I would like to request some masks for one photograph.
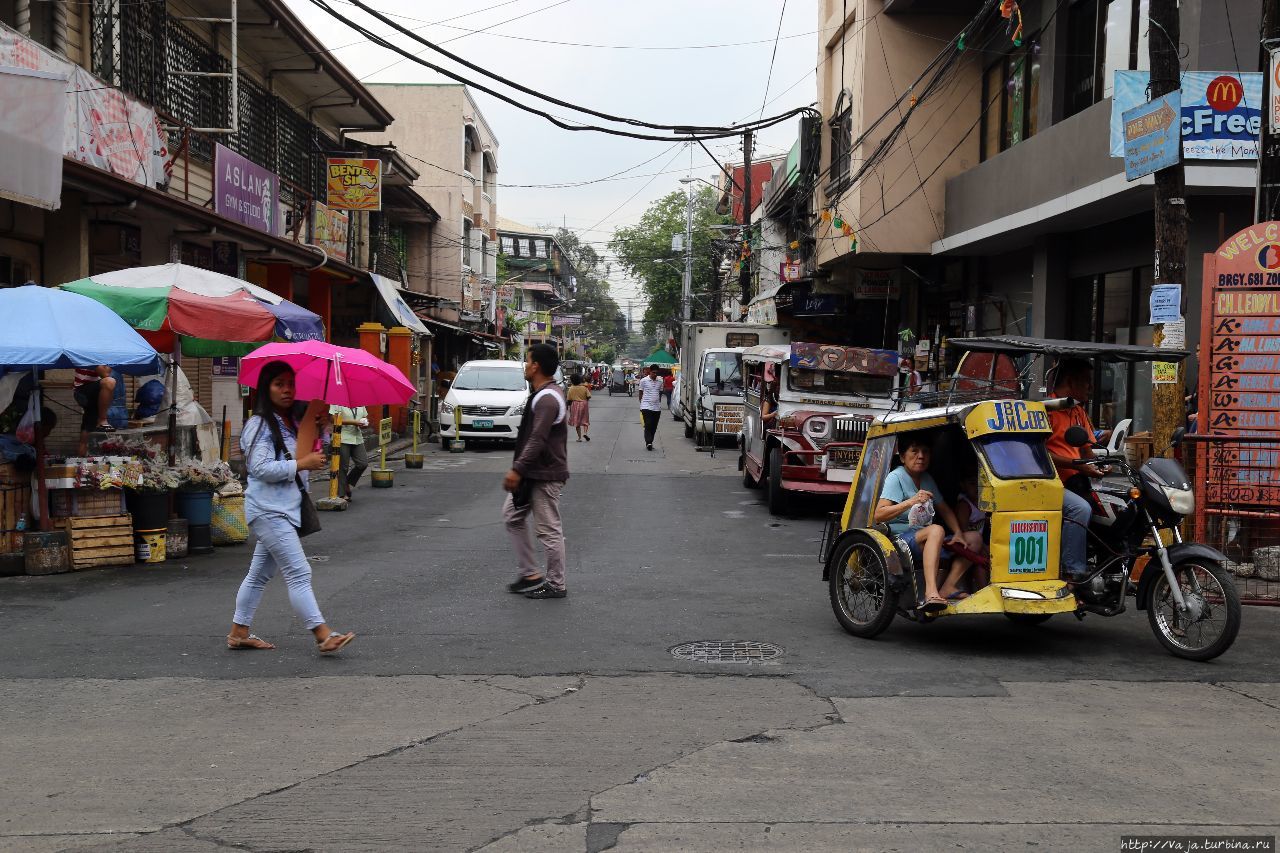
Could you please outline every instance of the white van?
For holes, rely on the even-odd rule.
[[[500,360],[474,360],[462,365],[439,407],[442,449],[448,450],[454,439],[482,439],[507,441],[514,444],[529,391],[524,375],[524,366],[521,362]],[[454,425],[460,421],[460,431]]]
[[[687,438],[698,437],[699,444],[708,443],[710,435],[735,436],[740,428],[742,413],[742,388],[741,369],[737,362],[739,355],[744,348],[770,344],[788,345],[791,339],[789,329],[769,325],[715,322],[696,322],[683,324],[681,335],[681,373],[682,379],[680,404]],[[721,423],[718,428],[714,421],[715,404],[720,404]],[[720,371],[720,385],[716,384],[716,369]]]

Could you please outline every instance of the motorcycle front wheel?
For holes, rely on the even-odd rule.
[[[1242,617],[1241,603],[1232,575],[1214,561],[1186,560],[1175,564],[1173,571],[1189,609],[1185,612],[1179,610],[1166,577],[1162,571],[1155,580],[1147,610],[1150,625],[1161,645],[1173,655],[1190,660],[1207,661],[1220,655],[1230,647],[1238,634]]]

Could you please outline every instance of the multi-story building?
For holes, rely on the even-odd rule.
[[[383,158],[383,210],[337,211],[325,207],[327,156],[366,156],[367,148],[348,144],[347,131],[382,131],[392,122],[392,113],[306,29],[284,0],[241,1],[232,20],[227,3],[208,0],[50,2],[0,4],[0,86],[13,108],[5,115],[7,145],[0,153],[0,286],[35,282],[58,284],[114,269],[182,261],[257,283],[320,314],[333,341],[354,344],[358,325],[376,319],[393,326],[398,320],[370,274],[378,271],[402,284],[413,265],[406,235],[429,243],[436,214],[430,204],[406,189],[418,180],[417,165],[389,154]],[[199,399],[210,412],[228,411],[236,430],[242,403],[233,367],[192,359],[183,364]],[[54,372],[47,379],[56,395],[61,378]]]
[[[497,229],[499,254],[506,269],[506,277],[499,282],[497,306],[506,309],[505,315],[523,326],[523,334],[526,341],[551,341],[562,347],[566,337],[564,325],[556,322],[558,316],[572,311],[572,303],[577,287],[577,270],[553,233],[500,217]]]
[[[413,188],[440,216],[422,274],[409,276],[410,300],[436,332],[437,360],[446,369],[501,345],[489,299],[496,277],[498,140],[466,86],[447,84],[370,84],[370,89],[397,117],[390,131],[361,135],[362,140],[399,151],[421,175]]]
[[[815,292],[843,293],[849,298],[846,343],[927,350],[936,372],[945,370],[946,351],[936,344],[950,336],[1001,332],[1127,343],[1150,342],[1147,303],[1154,272],[1152,177],[1126,182],[1123,159],[1112,155],[1113,93],[1117,73],[1147,69],[1147,4],[1138,0],[1020,0],[1020,26],[993,13],[984,29],[967,29],[985,0],[943,3],[914,0],[821,0],[818,89],[825,128],[817,193]],[[1200,256],[1250,221],[1255,172],[1252,160],[1188,160],[1185,171],[1191,228],[1184,308],[1190,319],[1199,313]],[[1234,41],[1222,8],[1198,3],[1180,4],[1185,69],[1230,74],[1259,70],[1256,45],[1241,34],[1259,30],[1259,4],[1227,0]],[[1149,425],[1150,375],[1146,368],[1124,366],[1113,376],[1104,376],[1099,396],[1111,397],[1103,421],[1133,416],[1139,431]],[[920,77],[941,54],[949,69],[940,89],[921,100]],[[1196,322],[1188,322],[1188,346],[1196,346]],[[887,153],[872,157],[887,138]]]

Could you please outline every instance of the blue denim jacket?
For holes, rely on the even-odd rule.
[[[245,509],[246,523],[264,515],[271,514],[284,516],[296,527],[301,525],[301,494],[295,481],[295,475],[300,475],[304,486],[308,484],[308,471],[298,471],[296,461],[278,456],[270,428],[260,416],[253,416],[244,424],[241,436],[241,447],[248,474],[248,484],[245,496]],[[287,453],[296,457],[296,433],[276,414]]]

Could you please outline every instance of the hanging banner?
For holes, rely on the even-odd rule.
[[[63,164],[63,122],[67,109],[66,78],[54,72],[0,66],[0,87],[5,93],[6,112],[4,121],[0,126],[0,149],[6,153],[0,159],[0,198],[53,211],[60,207]]]
[[[327,158],[327,203],[330,208],[348,210],[381,211],[381,160],[356,158]]]
[[[220,144],[215,144],[214,186],[215,211],[225,217],[272,235],[279,235],[280,218],[278,208],[278,179],[276,175]]]
[[[1182,73],[1180,123],[1184,159],[1220,160],[1256,159],[1262,118],[1262,74],[1258,72],[1239,73],[1229,72],[1190,71]],[[1145,71],[1116,71],[1110,130],[1110,152],[1112,157],[1125,157],[1125,132],[1124,113],[1146,103],[1150,74]]]
[[[312,242],[324,249],[330,258],[346,262],[348,258],[349,214],[343,211],[335,210],[316,200],[314,204],[313,235]]]

